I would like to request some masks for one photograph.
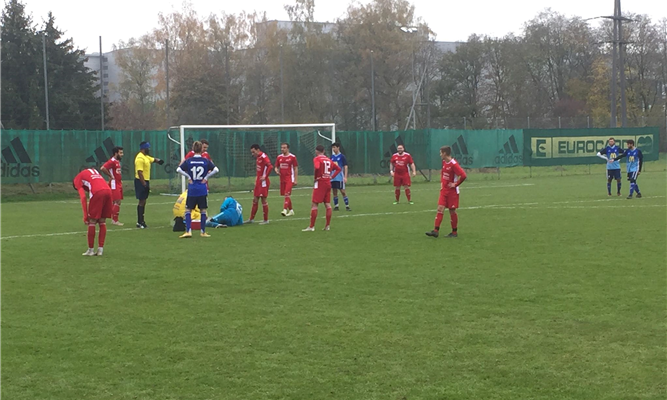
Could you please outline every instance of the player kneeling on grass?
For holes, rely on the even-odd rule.
[[[210,218],[206,223],[206,227],[221,228],[243,225],[243,218],[242,214],[243,210],[241,204],[231,197],[227,197],[221,205],[220,213]]]
[[[332,213],[332,208],[330,203],[331,193],[331,178],[336,176],[341,172],[341,168],[324,154],[324,146],[320,145],[316,147],[316,156],[313,161],[314,165],[314,176],[315,180],[312,198],[311,217],[310,226],[302,231],[314,231],[314,228],[318,212],[318,205],[325,202],[326,212],[326,225],[324,229],[326,231],[330,230],[330,224]],[[334,171],[332,176],[332,170]]]
[[[194,156],[185,160],[177,169],[178,173],[188,178],[188,193],[186,201],[186,209],[185,213],[186,231],[180,238],[192,238],[191,229],[192,219],[191,212],[195,207],[199,208],[201,215],[201,237],[211,237],[205,231],[206,224],[207,196],[208,195],[207,182],[210,177],[220,171],[211,161],[201,156],[203,147],[201,142],[197,141],[193,145]]]
[[[112,195],[110,187],[98,171],[93,168],[82,170],[74,179],[73,184],[74,189],[78,191],[81,201],[83,212],[83,223],[88,226],[87,238],[88,240],[88,250],[82,255],[87,256],[102,256],[106,233],[106,219],[112,217]],[[96,223],[99,224],[99,236],[97,253],[94,249]],[[87,197],[90,197],[90,203],[87,202]]]
[[[442,159],[441,184],[441,188],[436,217],[434,230],[426,233],[427,236],[438,237],[441,223],[443,218],[444,208],[449,209],[452,231],[447,237],[456,238],[457,234],[458,216],[456,210],[459,206],[459,185],[466,179],[467,175],[463,169],[451,155],[451,146],[443,146],[440,150],[440,155]]]

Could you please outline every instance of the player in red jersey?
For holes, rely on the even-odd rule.
[[[456,210],[459,206],[459,187],[467,176],[463,169],[451,155],[451,146],[443,146],[440,150],[440,155],[443,161],[442,165],[441,180],[441,188],[436,217],[434,230],[426,233],[427,236],[438,237],[441,223],[443,218],[444,208],[449,209],[452,231],[447,237],[456,238],[457,234],[458,216]]]
[[[285,216],[293,216],[294,212],[292,207],[291,196],[292,187],[297,184],[298,174],[298,164],[296,156],[290,153],[290,147],[288,143],[281,143],[281,154],[277,156],[276,160],[275,171],[280,177],[280,195],[284,197],[284,208],[280,215]]]
[[[324,154],[324,146],[318,145],[316,148],[316,156],[313,160],[314,166],[314,174],[315,180],[312,198],[311,217],[311,221],[308,228],[303,229],[303,231],[314,231],[314,228],[318,212],[318,205],[324,202],[326,209],[326,225],[324,229],[326,231],[330,230],[330,224],[332,213],[332,208],[330,203],[331,193],[331,179],[341,172],[341,168]],[[331,173],[333,169],[333,175]]]
[[[200,139],[199,141],[203,146],[203,150],[201,154],[202,157],[207,159],[210,161],[212,161],[209,154],[208,154],[207,150],[209,146],[209,142],[205,139]],[[184,160],[189,158],[194,157],[195,153],[193,149],[185,155]]]
[[[106,233],[106,218],[110,218],[112,213],[112,193],[110,187],[100,173],[93,168],[89,168],[82,171],[74,178],[73,183],[74,188],[78,191],[81,201],[83,212],[83,221],[88,227],[88,250],[82,255],[87,256],[102,256]],[[95,225],[99,223],[99,236],[97,253],[93,248],[95,239]],[[87,192],[91,202],[87,204]]]
[[[123,199],[123,192],[121,168],[120,162],[123,156],[123,147],[114,147],[112,151],[113,155],[100,169],[100,172],[108,176],[109,178],[109,185],[112,191],[113,206],[112,207],[112,224],[120,226],[125,225],[118,220],[121,202]]]
[[[259,224],[262,225],[270,223],[268,218],[269,210],[267,200],[270,184],[269,176],[273,167],[267,154],[261,151],[259,144],[253,144],[250,149],[252,156],[256,158],[256,170],[257,174],[252,208],[250,218],[250,219],[244,223],[253,223],[258,209],[258,204],[261,198],[263,210],[264,220]]]
[[[397,153],[393,154],[390,161],[390,171],[391,175],[394,179],[395,195],[396,201],[392,204],[398,204],[400,199],[401,186],[405,187],[405,193],[409,204],[415,204],[411,200],[411,194],[410,189],[411,183],[409,167],[412,169],[412,177],[416,176],[416,166],[410,154],[406,152],[403,145],[397,145]]]

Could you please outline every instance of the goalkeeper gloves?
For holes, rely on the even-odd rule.
[[[159,158],[156,162],[160,165],[163,165],[164,164],[164,160],[160,159]]]

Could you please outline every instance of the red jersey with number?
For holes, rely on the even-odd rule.
[[[294,176],[295,170],[298,166],[298,164],[296,156],[290,153],[287,155],[281,154],[277,156],[276,161],[276,166],[278,167],[281,180],[291,179],[291,181],[294,181]]]
[[[260,152],[256,159],[256,163],[257,181],[264,177],[268,179],[270,172],[273,167],[269,158],[267,154],[263,152]]]
[[[97,193],[103,190],[110,190],[110,188],[103,176],[94,168],[90,168],[82,171],[73,179],[74,187],[78,190],[83,190],[87,191],[90,195],[91,198]]]
[[[108,170],[111,175],[111,178],[109,182],[109,185],[112,190],[122,187],[122,183],[121,168],[120,161],[113,157],[104,163],[103,167]]]
[[[188,152],[185,156],[185,159],[188,159],[195,156],[195,152],[191,150],[192,151]],[[208,152],[204,152],[200,155],[203,157],[209,160],[210,161],[212,161]]]
[[[442,165],[441,178],[441,190],[446,191],[454,191],[459,194],[459,185],[465,180],[467,176],[465,172],[455,159],[451,159],[449,162],[443,161]],[[453,188],[448,187],[449,183],[454,183],[458,185]]]
[[[391,158],[390,163],[394,165],[394,173],[397,175],[405,175],[409,174],[409,166],[414,163],[414,162],[410,154],[405,151],[402,155],[398,153],[393,154]]]
[[[330,159],[324,155],[317,155],[313,160],[314,165],[314,169],[315,183],[316,187],[327,186],[331,187],[331,179],[337,175],[341,172],[341,168],[335,163]]]

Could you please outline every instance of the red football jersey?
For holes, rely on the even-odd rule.
[[[443,160],[442,166],[441,181],[441,190],[450,190],[455,191],[459,194],[459,190],[458,186],[465,180],[467,176],[465,172],[455,159],[451,159],[448,163]],[[450,183],[454,183],[457,185],[455,188],[451,188],[447,185]]]
[[[257,180],[263,177],[268,178],[270,172],[273,167],[267,154],[263,152],[259,152],[261,153],[257,156],[256,162]]]
[[[324,155],[318,155],[313,159],[315,176],[315,180],[316,184],[321,183],[330,185],[331,179],[340,173],[341,169],[337,163],[332,162],[329,158]],[[332,169],[334,173],[332,175]]]
[[[111,180],[108,182],[112,190],[122,186],[122,182],[121,169],[120,161],[113,157],[104,163],[103,167],[107,169],[111,175]]]
[[[390,163],[394,165],[394,170],[395,174],[400,175],[409,174],[409,166],[414,163],[414,162],[410,154],[405,152],[401,155],[395,153],[391,158]]]
[[[90,168],[82,171],[75,177],[73,181],[75,188],[81,192],[83,190],[89,192],[91,198],[98,192],[102,190],[109,190],[110,188],[105,180],[96,169]]]
[[[279,171],[281,177],[290,177],[294,178],[294,171],[298,166],[298,164],[296,156],[290,153],[286,155],[281,154],[277,156],[276,161],[276,166],[278,167]]]
[[[185,159],[188,159],[195,156],[195,152],[191,150],[192,151],[188,152],[185,156]],[[208,152],[204,152],[200,155],[210,161],[212,161]]]

